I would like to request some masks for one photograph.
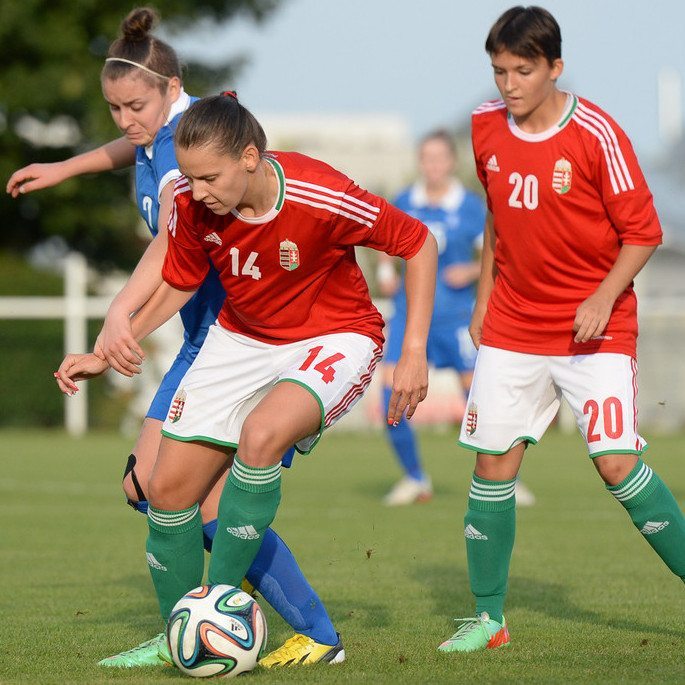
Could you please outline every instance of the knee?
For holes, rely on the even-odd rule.
[[[197,503],[184,495],[180,484],[174,482],[162,474],[158,475],[153,474],[148,483],[148,500],[150,505],[156,509],[167,511],[175,511],[187,508]]]
[[[238,452],[241,462],[254,467],[263,467],[272,465],[279,460],[289,445],[284,443],[275,425],[259,420],[255,420],[248,416],[243,425],[240,436]]]
[[[616,485],[625,479],[634,467],[638,459],[637,455],[606,455],[601,457],[596,457],[593,462],[595,467],[603,481],[609,485]]]

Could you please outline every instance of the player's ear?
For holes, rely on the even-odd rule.
[[[174,102],[178,99],[182,86],[180,79],[176,76],[174,76],[169,79],[167,87],[167,95],[172,102]]]
[[[562,59],[558,58],[553,61],[551,68],[551,79],[556,81],[561,75],[563,73],[564,63]]]
[[[246,171],[250,173],[255,171],[261,159],[261,156],[258,150],[254,144],[249,144],[245,149],[241,157],[241,160],[245,166]]]

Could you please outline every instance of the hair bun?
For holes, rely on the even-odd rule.
[[[131,42],[140,42],[146,40],[150,31],[156,23],[158,18],[157,14],[152,8],[146,7],[140,7],[132,10],[121,23],[121,30],[124,40]]]

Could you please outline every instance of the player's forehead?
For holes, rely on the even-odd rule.
[[[216,146],[210,143],[201,146],[185,147],[177,145],[175,148],[178,165],[183,174],[190,178],[203,178],[217,175],[231,167],[236,162],[227,155],[220,152]]]
[[[119,104],[124,104],[139,100],[148,99],[160,95],[160,91],[146,79],[142,76],[134,72],[114,79],[107,78],[103,78],[102,83],[102,89],[105,99],[109,102]]]
[[[533,57],[520,55],[514,53],[506,49],[503,49],[490,55],[493,68],[510,70],[525,67],[534,68],[538,66],[542,63],[546,63],[546,59],[542,55]]]

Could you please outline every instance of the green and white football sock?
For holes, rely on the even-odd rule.
[[[673,495],[657,474],[639,458],[637,464],[622,482],[614,486],[605,486],[625,508],[630,516],[635,526],[672,572],[685,581],[685,519]]]
[[[148,506],[148,520],[149,532],[146,549],[147,560],[158,599],[162,616],[166,622],[177,601],[190,590],[201,585],[204,567],[204,556],[202,522],[199,505],[195,504],[190,508],[179,511],[165,511]]]
[[[467,512],[464,520],[467,555],[471,590],[476,599],[476,613],[480,616],[484,611],[497,623],[503,624],[503,610],[507,587],[510,561],[514,543],[516,514],[515,507],[515,489],[516,479],[505,481],[490,481],[480,478],[474,474],[469,495]]]
[[[265,531],[274,519],[281,497],[281,462],[273,466],[261,468],[246,465],[236,455],[219,503],[217,531],[214,538],[208,578],[211,584],[224,583],[239,587],[260,548]]]

